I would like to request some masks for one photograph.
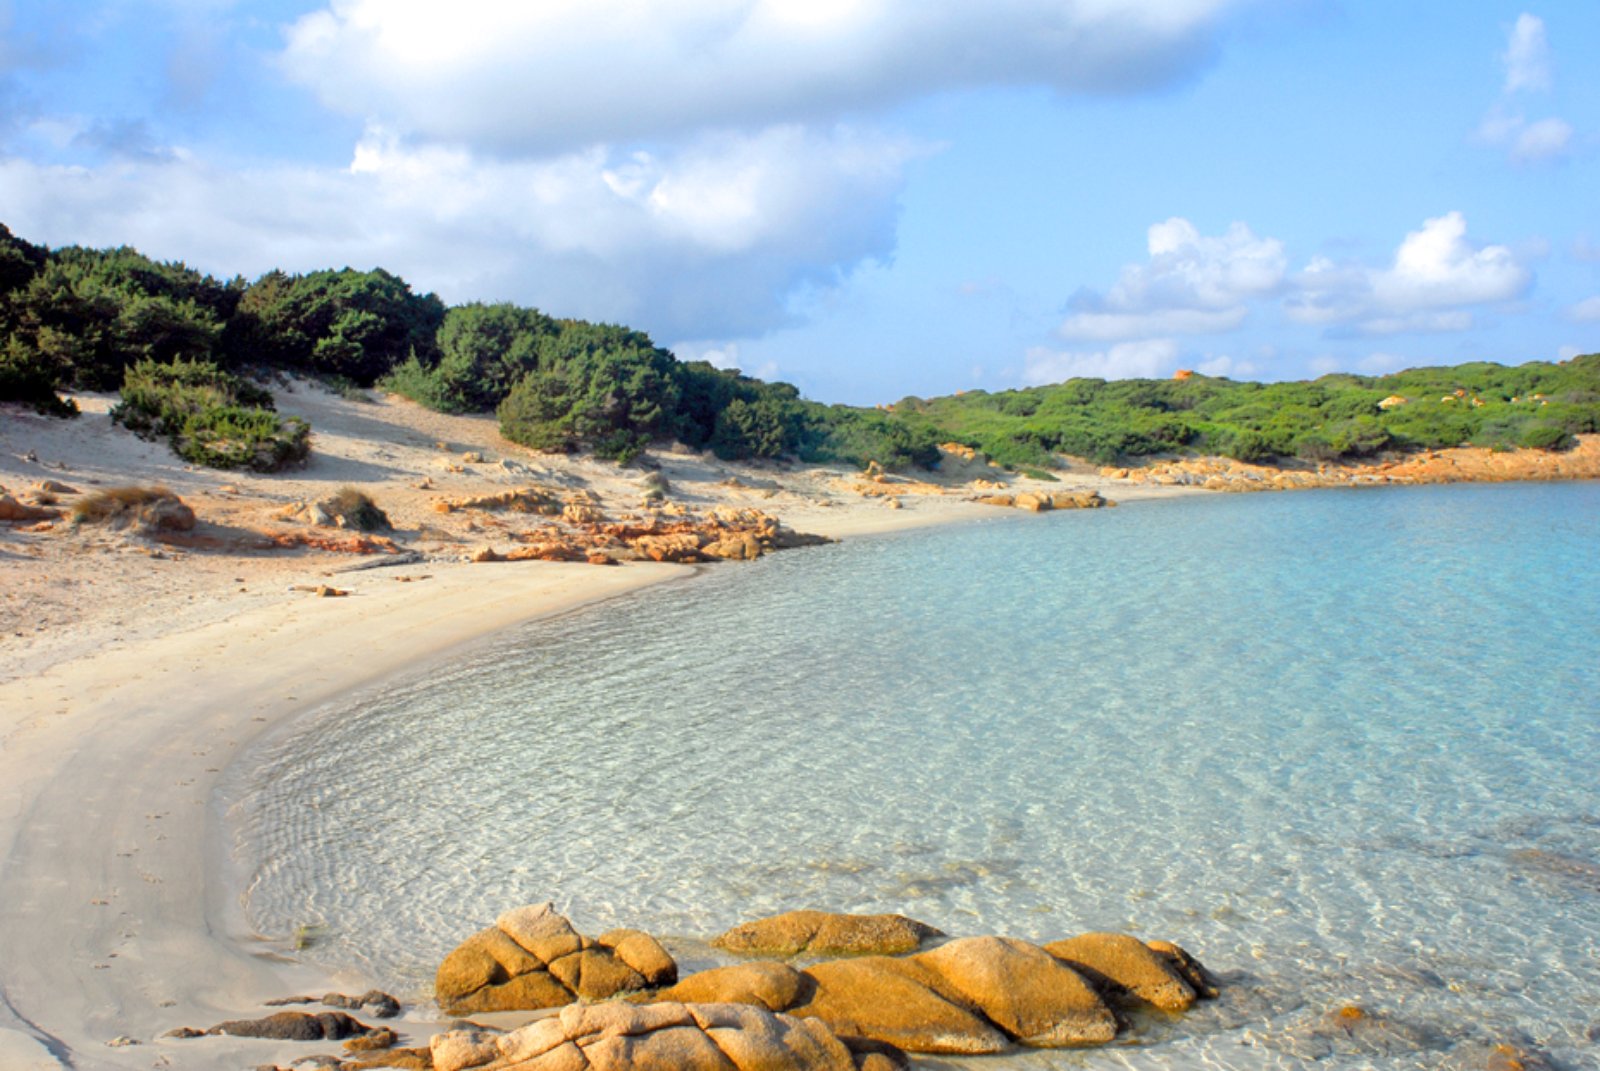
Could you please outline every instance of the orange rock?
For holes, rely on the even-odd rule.
[[[1044,945],[1044,950],[1091,979],[1132,995],[1164,1011],[1178,1012],[1187,1010],[1196,1001],[1196,992],[1167,959],[1133,936],[1119,933],[1090,933]]]

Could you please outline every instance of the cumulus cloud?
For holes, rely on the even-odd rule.
[[[1204,236],[1189,220],[1175,217],[1149,227],[1147,235],[1148,262],[1125,267],[1115,284],[1102,296],[1088,291],[1073,298],[1073,314],[1060,326],[1061,335],[1073,339],[1109,341],[1170,335],[1217,333],[1237,329],[1247,316],[1246,301],[1274,291],[1282,284],[1288,264],[1282,243],[1273,238],[1258,238],[1245,223],[1234,222],[1222,236]]]
[[[1457,211],[1425,221],[1422,229],[1406,235],[1388,268],[1372,269],[1317,257],[1292,279],[1293,292],[1283,305],[1290,319],[1303,324],[1346,324],[1365,334],[1466,330],[1472,326],[1471,306],[1509,301],[1526,292],[1533,276],[1506,245],[1476,246],[1467,239],[1465,218]]]
[[[905,165],[920,150],[911,143],[843,128],[822,132],[782,126],[752,136],[706,135],[672,151],[621,153],[598,147],[539,161],[485,159],[463,149],[410,145],[381,130],[368,132],[348,169],[277,167],[241,172],[219,168],[180,152],[169,159],[127,158],[94,169],[47,166],[15,159],[0,161],[0,200],[15,231],[42,240],[137,245],[156,256],[179,256],[214,271],[255,274],[275,266],[300,271],[335,264],[382,265],[450,300],[513,298],[571,315],[631,322],[662,338],[732,337],[785,323],[787,297],[797,286],[834,284],[853,265],[891,253],[896,202]]]
[[[1505,245],[1493,245],[1476,248],[1466,240],[1466,222],[1461,212],[1450,212],[1444,216],[1426,220],[1422,229],[1408,234],[1397,251],[1392,267],[1375,275],[1372,288],[1380,304],[1386,308],[1409,309],[1503,301],[1519,295],[1527,286],[1531,277]]]
[[[1065,92],[1128,92],[1166,84],[1193,72],[1214,53],[1214,29],[1235,0],[1000,0],[984,5],[931,4],[914,0],[684,0],[668,4],[637,0],[462,0],[444,7],[431,0],[333,0],[291,25],[281,59],[284,69],[334,109],[390,124],[413,136],[509,151],[560,151],[596,142],[628,142],[713,127],[749,128],[871,111],[929,92],[989,85],[1047,85]]]
[[[1028,386],[1061,382],[1073,378],[1093,378],[1116,379],[1161,377],[1169,374],[1175,369],[1179,351],[1176,342],[1170,339],[1148,339],[1139,341],[1119,343],[1101,351],[1063,351],[1040,347],[1031,348],[1026,352],[1023,379]]]
[[[1531,90],[1542,91],[1550,89],[1552,82],[1550,52],[1543,19],[1527,13],[1521,13],[1510,31],[1507,48],[1502,58],[1506,68],[1504,90],[1508,93]]]
[[[1567,310],[1567,316],[1571,321],[1583,323],[1600,322],[1600,294],[1578,302]]]

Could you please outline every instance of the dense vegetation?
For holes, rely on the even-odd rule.
[[[1457,446],[1564,448],[1578,434],[1600,430],[1600,354],[1564,362],[1422,368],[1382,377],[1332,375],[1310,382],[1257,384],[1196,375],[1174,380],[1073,380],[1054,386],[903,401],[880,410],[826,405],[803,399],[792,385],[760,381],[701,362],[680,362],[640,331],[559,318],[509,303],[448,307],[387,272],[343,270],[219,280],[178,263],[156,263],[129,248],[43,250],[0,227],[0,398],[64,416],[76,410],[58,391],[122,389],[121,420],[144,433],[168,437],[185,456],[209,465],[288,464],[305,453],[305,430],[271,412],[270,397],[239,378],[287,369],[340,385],[379,386],[447,412],[496,412],[505,437],[542,450],[584,449],[625,463],[651,442],[674,439],[725,458],[781,458],[901,467],[934,463],[939,442],[960,441],[1009,466],[1050,468],[1062,454],[1105,462],[1166,453],[1215,453],[1246,460],[1363,458],[1381,451]]]
[[[210,362],[177,360],[167,363],[146,359],[126,370],[120,402],[111,410],[112,419],[145,438],[166,439],[180,458],[209,467],[270,472],[304,460],[309,452],[309,426],[299,418],[278,416],[270,393],[222,370]]]
[[[1309,382],[1245,383],[1195,375],[1184,379],[1108,381],[1083,378],[1056,385],[990,394],[980,391],[926,401],[910,397],[893,406],[895,416],[909,425],[928,425],[1009,465],[1049,465],[1054,455],[1065,454],[1105,462],[1154,454],[1187,452],[1225,455],[1250,462],[1296,457],[1312,461],[1368,457],[1384,450],[1432,449],[1470,444],[1496,449],[1523,447],[1558,449],[1570,445],[1575,434],[1600,431],[1600,354],[1560,363],[1532,362],[1513,367],[1486,363],[1420,368],[1380,377],[1333,374]]]

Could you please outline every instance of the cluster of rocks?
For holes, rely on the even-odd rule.
[[[570,522],[565,526],[549,525],[511,535],[520,545],[504,552],[492,547],[481,548],[471,556],[475,562],[522,561],[561,561],[609,564],[635,559],[677,563],[698,563],[716,560],[753,560],[773,551],[829,543],[829,538],[790,530],[775,517],[756,509],[723,506],[698,516],[682,509],[657,512],[618,521]]]
[[[21,523],[50,522],[61,517],[62,511],[56,508],[61,496],[76,496],[80,491],[56,480],[47,479],[36,482],[30,489],[14,494],[0,485],[0,522]]]
[[[348,1059],[332,1056],[311,1057],[295,1063],[310,1062],[318,1066],[352,1070],[371,1067],[427,1068],[433,1065],[426,1049],[395,1050],[400,1036],[389,1026],[370,1026],[342,1010],[313,1012],[281,1011],[260,1018],[227,1020],[206,1029],[180,1027],[166,1032],[164,1038],[183,1039],[216,1036],[298,1042],[341,1041]],[[295,996],[266,1002],[270,1006],[319,1003],[327,1007],[359,1011],[363,1009],[379,1019],[391,1019],[400,1013],[400,1003],[392,996],[376,989],[357,996],[329,992],[319,997]],[[108,1044],[138,1044],[132,1039],[119,1039]]]
[[[1042,946],[1003,937],[945,938],[937,929],[898,915],[863,916],[798,911],[734,927],[713,942],[727,951],[778,958],[755,959],[678,978],[675,964],[658,943],[636,930],[614,931],[592,941],[581,936],[549,905],[511,910],[450,953],[438,971],[435,996],[450,1013],[532,1010],[621,997],[628,1003],[572,1008],[508,1034],[448,1033],[433,1039],[435,1067],[500,1071],[639,1066],[890,1068],[903,1065],[903,1052],[974,1055],[1003,1052],[1017,1045],[1048,1048],[1102,1044],[1114,1040],[1124,1024],[1116,1009],[1130,1002],[1176,1013],[1217,992],[1203,968],[1178,946],[1110,933],[1087,934]],[[617,1061],[642,1045],[664,1062],[635,1065]],[[745,1060],[758,1041],[775,1049],[758,1061]],[[840,955],[801,967],[785,959]],[[799,1061],[793,1047],[813,1054]]]
[[[677,1071],[899,1071],[909,1065],[903,1053],[865,1039],[843,1038],[824,1023],[739,1004],[688,1004],[668,1002],[640,1006],[618,1003],[567,1006],[557,1015],[503,1035],[474,1028],[435,1036],[430,1049],[434,1071],[637,1071],[656,1068]]]
[[[677,964],[651,936],[638,930],[616,929],[593,939],[581,935],[548,904],[513,909],[500,915],[495,924],[474,934],[448,955],[435,975],[436,1000],[445,1012],[456,1015],[509,1010],[528,1010],[563,1006],[577,999],[600,1000],[622,993],[670,985],[677,980]]]
[[[1019,509],[1033,512],[1042,512],[1055,510],[1092,509],[1115,506],[1115,502],[1104,498],[1095,490],[1064,492],[1021,492],[1014,494],[997,494],[981,496],[975,500],[982,504]]]

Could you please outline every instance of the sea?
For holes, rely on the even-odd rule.
[[[1099,929],[1180,943],[1222,980],[1222,995],[1181,1017],[1148,1016],[1108,1048],[922,1064],[982,1068],[1389,1068],[1600,1068],[1600,483],[1447,486],[1204,496],[930,528],[728,564],[522,629],[318,711],[253,750],[230,770],[223,795],[245,924],[261,939],[328,968],[358,967],[406,998],[427,999],[435,966],[453,946],[508,907],[550,900],[586,934],[626,925],[659,934],[689,968],[712,962],[704,940],[739,922],[795,908],[908,914],[953,935],[1002,934],[1041,942]]]

